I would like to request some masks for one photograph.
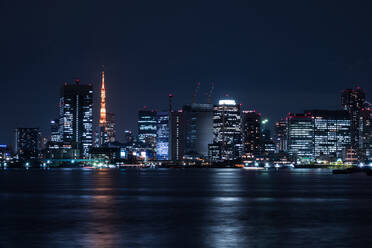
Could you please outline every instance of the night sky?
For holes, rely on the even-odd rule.
[[[0,22],[1,88],[0,92],[1,116],[0,143],[10,143],[13,137],[13,129],[17,127],[40,127],[45,134],[49,134],[49,121],[58,115],[57,104],[61,85],[66,81],[70,82],[79,77],[82,83],[92,82],[96,92],[99,88],[100,65],[105,64],[108,111],[117,114],[117,133],[122,133],[124,129],[136,129],[137,110],[145,105],[158,110],[167,109],[168,95],[172,91],[176,107],[190,103],[196,83],[201,81],[198,102],[204,102],[212,80],[216,83],[213,98],[215,102],[227,93],[243,105],[244,109],[255,109],[270,119],[271,123],[290,112],[299,112],[311,108],[340,109],[340,93],[342,89],[360,85],[367,92],[367,99],[372,100],[372,85],[369,75],[372,71],[372,5],[357,1],[158,1],[2,1],[0,3]]]

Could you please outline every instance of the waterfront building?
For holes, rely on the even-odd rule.
[[[314,110],[313,110],[305,111],[313,116],[314,124],[314,152],[315,158],[319,159],[324,158],[328,159],[332,158],[333,159],[344,158],[346,149],[348,147],[351,145],[351,122],[348,113],[345,111]]]
[[[156,143],[156,156],[157,160],[169,160],[169,112],[157,112],[157,122]]]
[[[220,100],[218,104],[214,106],[213,111],[213,122],[214,138],[213,147],[217,145],[220,147],[220,160],[235,160],[240,158],[242,154],[242,137],[241,120],[240,105],[235,102],[235,100],[225,99],[227,100]]]
[[[74,84],[64,84],[61,90],[61,95],[59,103],[60,108],[59,131],[62,142],[70,144],[73,147],[79,149],[84,157],[87,157],[90,148],[93,142],[93,112],[92,108],[93,104],[93,89],[91,84],[80,84],[79,80],[76,80]]]
[[[50,140],[52,142],[60,142],[61,140],[60,134],[59,131],[59,119],[55,119],[51,121],[50,122],[50,133],[51,131]]]
[[[314,161],[314,131],[313,116],[307,114],[292,114],[290,113],[287,120],[288,124],[288,151],[290,155],[297,159],[301,160]]]
[[[362,142],[367,141],[363,138],[367,136],[368,128],[365,127],[368,125],[368,119],[370,119],[370,107],[366,103],[366,99],[364,91],[359,87],[354,88],[356,89],[346,89],[342,92],[341,97],[341,102],[343,110],[347,111],[349,115],[351,122],[351,145],[353,149],[357,152],[359,159],[364,159],[367,145]]]
[[[15,152],[18,156],[19,158],[28,159],[34,159],[39,158],[41,149],[41,133],[39,129],[40,128],[17,128],[15,131]]]
[[[185,154],[189,155],[192,157],[208,157],[208,145],[213,143],[213,104],[200,104],[194,103],[192,104],[183,106],[183,110],[185,130]]]
[[[319,160],[333,160],[345,158],[346,149],[351,145],[351,122],[348,113],[345,111],[317,110],[308,110],[303,114],[289,115],[288,120],[288,143],[289,153],[299,159],[312,161]]]
[[[182,110],[178,111],[171,111],[170,113],[169,126],[170,130],[169,143],[169,160],[175,161],[179,161],[183,159],[184,153],[185,142],[184,135],[184,116]]]
[[[243,111],[242,124],[243,139],[243,143],[244,153],[248,156],[256,155],[260,154],[261,150],[261,114],[256,112],[255,110],[245,110],[247,111]]]
[[[282,120],[276,122],[275,127],[275,135],[276,151],[279,152],[287,152],[287,121],[286,119]]]
[[[138,111],[138,140],[142,145],[146,147],[154,148],[156,147],[157,127],[157,112],[153,110],[147,110],[145,107],[144,109]]]

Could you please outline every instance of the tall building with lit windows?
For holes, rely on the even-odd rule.
[[[260,153],[261,149],[261,114],[253,110],[245,110],[247,111],[243,111],[242,119],[243,141],[244,153],[248,155],[249,156],[257,155]]]
[[[77,80],[72,84],[65,83],[61,89],[61,95],[59,103],[60,111],[59,126],[59,130],[61,141],[68,144],[73,148],[80,150],[80,156],[87,157],[88,153],[93,141],[92,133],[93,127],[93,112],[92,108],[93,104],[93,89],[91,84],[80,84],[80,80]]]
[[[368,119],[370,118],[370,111],[366,105],[366,99],[364,91],[359,87],[354,88],[356,89],[346,89],[342,91],[341,98],[341,103],[343,110],[347,111],[349,114],[351,122],[351,146],[357,153],[359,157],[363,156],[364,149],[363,139],[364,135],[364,128]]]
[[[143,109],[138,111],[138,139],[140,143],[146,147],[150,148],[154,148],[156,147],[157,127],[157,112],[153,110],[149,110],[145,108]]]
[[[283,119],[281,120],[276,122],[275,125],[275,137],[276,151],[279,152],[286,152],[287,150],[287,120]]]
[[[156,128],[157,126],[156,137],[156,156],[157,160],[169,160],[169,136],[170,132],[169,121],[169,112],[157,112],[157,121]]]
[[[298,159],[311,161],[318,160],[333,160],[345,158],[346,149],[351,145],[351,121],[347,112],[346,111],[320,110],[308,110],[303,114],[289,115],[287,120],[288,124],[288,150],[291,155]]]
[[[181,109],[180,111],[171,111],[170,113],[169,126],[170,130],[169,135],[169,160],[178,161],[182,160],[184,155],[185,148],[184,121],[184,114]]]
[[[240,109],[240,105],[233,100],[228,99],[226,100],[220,100],[218,104],[214,106],[213,111],[213,127],[214,139],[213,144],[210,144],[209,149],[210,147],[209,155],[214,157],[218,157],[222,160],[233,160],[238,159],[241,157],[243,150],[242,139],[241,116]],[[214,151],[211,151],[212,147]],[[219,152],[219,155],[215,155]]]
[[[288,123],[288,151],[290,155],[297,159],[312,161],[314,160],[314,123],[312,114],[289,114],[287,121]]]
[[[316,110],[308,110],[307,112],[313,116],[314,124],[314,154],[315,158],[320,159],[324,158],[327,159],[341,159],[345,157],[346,148],[350,146],[351,142],[351,121],[347,112],[345,111]]]

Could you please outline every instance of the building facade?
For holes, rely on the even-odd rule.
[[[138,115],[138,140],[142,145],[146,147],[154,148],[156,147],[157,133],[157,112],[153,110],[152,110],[142,109],[144,110],[139,110]]]
[[[15,131],[15,152],[18,156],[19,158],[26,159],[35,159],[39,158],[41,149],[41,133],[39,129],[40,128],[17,128]]]
[[[169,146],[170,151],[169,152],[169,160],[178,161],[183,160],[185,147],[184,122],[184,115],[182,111],[182,110],[178,111],[172,111],[170,114],[169,124],[170,129]]]
[[[235,100],[220,100],[218,104],[214,106],[213,111],[213,119],[214,141],[211,147],[220,146],[220,154],[219,156],[221,160],[235,160],[240,158],[243,150],[242,139],[241,116],[240,109],[240,105],[235,102]]]
[[[156,156],[157,160],[169,160],[169,112],[157,112],[157,121],[156,142]]]
[[[185,153],[191,157],[208,157],[208,145],[213,143],[213,104],[199,104],[195,103],[190,105],[185,105],[183,108],[184,119],[185,129]]]
[[[89,149],[91,148],[93,141],[93,112],[92,108],[93,104],[93,89],[91,84],[80,84],[79,80],[76,80],[74,84],[69,84],[65,83],[61,90],[61,95],[59,103],[60,108],[59,131],[62,142],[71,144],[72,147],[79,149],[81,153],[84,157],[88,156]]]
[[[244,152],[247,156],[251,156],[258,155],[261,151],[262,147],[261,146],[261,114],[253,110],[246,110],[248,111],[243,111],[242,124],[243,140],[243,144]]]

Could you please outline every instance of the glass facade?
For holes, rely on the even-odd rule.
[[[169,158],[169,113],[167,112],[158,112],[157,115],[157,123],[156,128],[157,126],[156,139],[156,154],[157,160],[168,160]]]
[[[234,160],[240,158],[242,154],[242,135],[241,120],[240,105],[236,104],[235,100],[220,100],[218,105],[214,106],[213,111],[213,124],[214,140],[214,144],[218,144],[221,148],[221,153],[220,155],[222,160]]]
[[[140,143],[147,147],[155,148],[156,144],[157,130],[157,115],[156,111],[150,110],[140,110],[138,113],[138,139]]]
[[[91,84],[85,85],[81,85],[78,80],[73,84],[65,84],[62,88],[60,102],[60,111],[59,126],[60,136],[63,142],[72,144],[71,146],[80,150],[84,157],[87,157],[93,142],[93,113],[92,109],[93,101],[93,90]]]

